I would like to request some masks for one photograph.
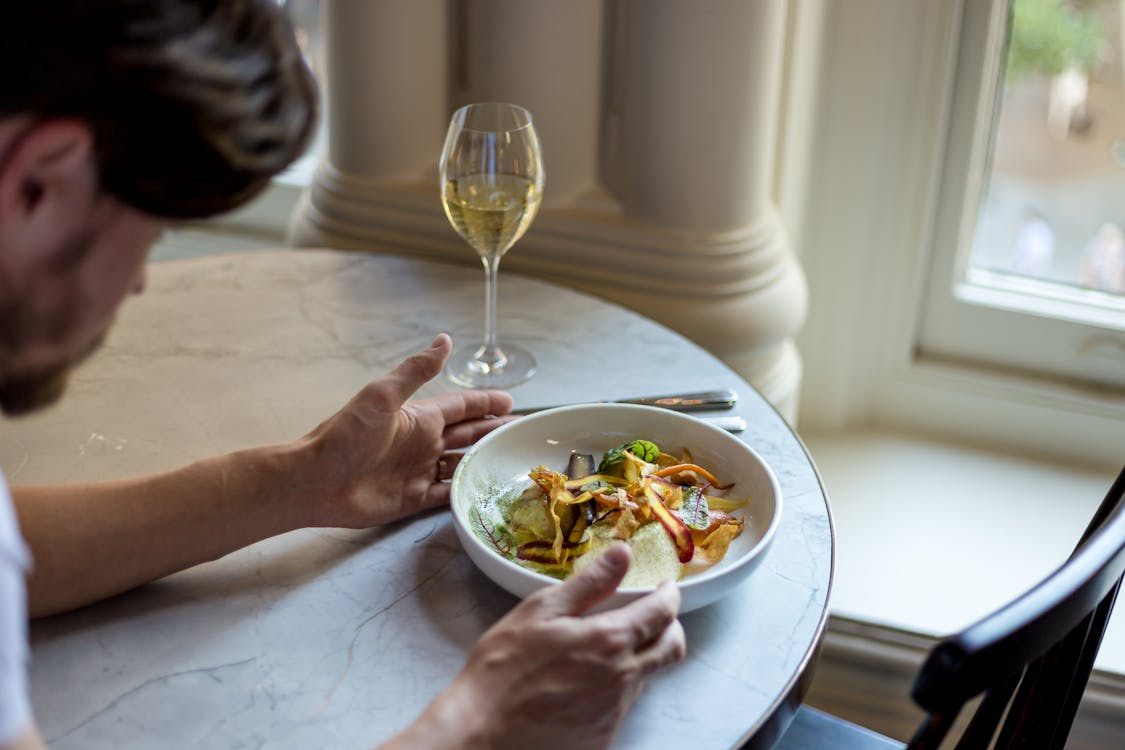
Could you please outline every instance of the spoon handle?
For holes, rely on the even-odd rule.
[[[737,416],[723,416],[719,417],[699,417],[701,420],[725,430],[733,433],[744,432],[747,428],[747,422],[743,417]]]

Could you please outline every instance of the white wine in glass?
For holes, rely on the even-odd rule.
[[[451,381],[469,388],[506,388],[525,381],[535,372],[536,362],[531,353],[511,343],[497,343],[496,318],[497,280],[500,259],[526,231],[537,214],[542,198],[544,176],[540,142],[529,112],[520,106],[502,103],[469,104],[453,113],[440,159],[441,201],[451,225],[480,256],[486,272],[485,329],[483,342],[455,350],[445,368]]]

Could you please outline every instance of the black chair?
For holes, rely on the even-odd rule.
[[[956,750],[1063,748],[1092,669],[1125,569],[1125,470],[1121,471],[1069,559],[1042,582],[1011,603],[934,647],[917,675],[911,697],[928,714],[908,746],[804,705],[798,710],[785,735],[777,742],[776,750],[877,750],[908,747],[917,750],[933,750],[942,744],[965,704],[982,696],[975,709],[955,744]]]

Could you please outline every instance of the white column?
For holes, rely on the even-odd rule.
[[[449,113],[447,2],[443,0],[323,0],[324,64],[329,148],[290,223],[290,241],[297,245],[324,245],[386,251],[395,249],[370,231],[386,222],[387,206],[402,187],[436,182],[435,166]]]
[[[434,0],[327,0],[323,8],[326,35],[325,56],[329,118],[328,163],[348,173],[373,180],[407,182],[421,178],[432,166],[436,151],[441,145],[448,105],[446,80],[447,58],[445,4]]]
[[[460,32],[464,34],[464,79],[455,81],[454,104],[459,105],[475,101],[511,101],[531,110],[542,143],[548,184],[544,196],[545,208],[568,206],[596,185],[597,171],[601,66],[602,0],[495,0],[466,4]]]
[[[610,96],[607,136],[607,179],[627,215],[653,227],[667,228],[670,240],[643,272],[651,277],[626,294],[630,304],[692,338],[731,364],[767,394],[788,415],[795,415],[801,365],[792,339],[802,324],[807,303],[805,281],[771,197],[781,81],[786,4],[778,0],[709,0],[706,4],[664,0],[627,0],[619,14],[615,42],[620,49]],[[671,306],[651,294],[662,279],[664,290],[685,302]]]
[[[629,0],[622,43],[625,50],[621,137],[622,199],[629,214],[656,225],[717,232],[742,229],[760,220],[769,208],[782,54],[784,8],[778,1],[710,0],[704,4],[669,0]]]

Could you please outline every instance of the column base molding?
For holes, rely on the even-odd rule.
[[[631,308],[679,332],[715,354],[762,391],[788,420],[795,420],[802,365],[792,339],[803,322],[807,300],[804,276],[792,253],[779,216],[770,211],[761,224],[731,232],[703,232],[655,227],[622,215],[611,197],[593,190],[576,208],[544,209],[501,266],[503,272],[515,272],[549,280]],[[451,228],[440,208],[436,176],[432,185],[374,183],[345,174],[325,164],[301,200],[290,228],[290,241],[296,245],[375,251],[475,266],[480,260]]]

